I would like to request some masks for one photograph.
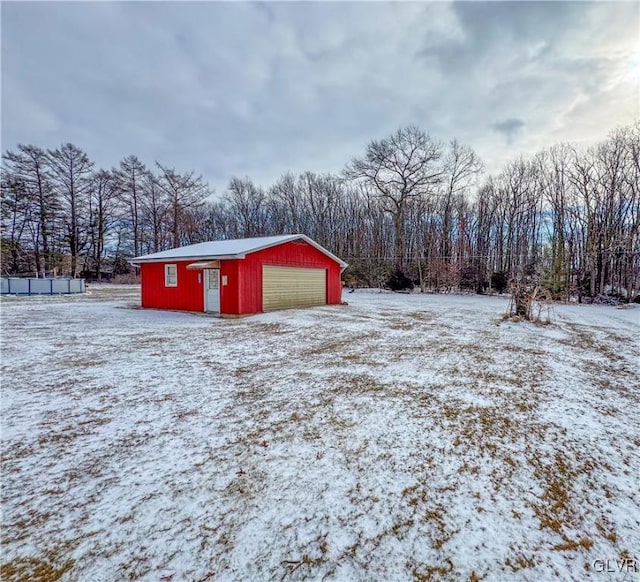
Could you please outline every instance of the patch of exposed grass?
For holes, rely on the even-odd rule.
[[[98,367],[103,365],[107,362],[103,359],[98,359],[79,355],[74,357],[70,356],[65,357],[63,361],[65,367],[72,369],[84,369]]]
[[[601,518],[596,521],[596,527],[603,537],[612,543],[616,543],[618,538],[616,533],[613,528],[613,526],[610,521],[606,516],[602,516]]]
[[[503,408],[474,405],[452,405],[445,403],[442,408],[442,416],[448,420],[457,424],[460,436],[470,443],[482,443],[496,438],[502,440],[510,438],[515,440],[521,436],[521,429],[516,426],[513,418],[504,412]]]
[[[64,445],[73,441],[83,434],[69,428],[61,432],[47,433],[43,434],[38,437],[38,445],[43,446],[51,444],[56,445]]]
[[[442,580],[458,579],[454,574],[455,567],[451,559],[447,557],[442,560],[440,564],[422,564],[411,562],[407,562],[406,567],[412,578],[416,582],[434,582]]]
[[[562,532],[563,527],[571,525],[572,518],[569,503],[569,490],[563,478],[559,477],[553,477],[547,482],[539,503],[534,504],[533,509],[538,520],[540,529],[550,529],[558,534]]]
[[[201,413],[198,409],[181,409],[183,410],[176,411],[173,415],[176,420],[180,421],[184,421],[197,416]]]
[[[529,346],[523,346],[518,344],[512,343],[503,343],[499,346],[501,351],[510,353],[514,353],[518,354],[519,359],[525,359],[529,357],[538,356],[545,356],[546,352],[543,350]]]
[[[40,556],[21,556],[4,563],[0,567],[0,578],[4,582],[54,582],[60,579],[74,567],[75,562],[70,559],[65,559],[62,554],[65,550],[51,550]]]
[[[130,341],[138,348],[154,348],[163,346],[174,340],[170,337],[146,333],[137,333],[130,336]]]
[[[343,358],[349,355],[361,355],[367,343],[380,337],[380,332],[375,330],[365,333],[357,334],[347,337],[343,337],[326,340],[322,340],[315,344],[301,351],[299,357],[305,358],[309,357],[312,358],[317,356],[332,355],[338,356]]]
[[[308,552],[303,553],[299,559],[290,559],[284,560],[280,563],[285,567],[287,571],[285,575],[291,575],[299,569],[304,568],[307,576],[311,574],[311,570],[326,564],[328,560],[327,556],[329,548],[326,540],[328,533],[318,537],[311,545]]]
[[[418,327],[416,323],[412,322],[399,321],[397,322],[392,322],[387,325],[388,328],[394,330],[401,330],[405,331],[412,330]]]
[[[365,365],[372,368],[377,368],[384,367],[385,363],[372,359],[372,355],[365,352],[354,352],[342,355],[341,354],[341,359],[351,364],[360,365]]]
[[[589,550],[593,545],[593,541],[588,537],[581,538],[577,540],[572,540],[564,536],[563,537],[564,541],[560,544],[557,544],[552,547],[553,550],[558,551],[575,551],[581,548],[587,550]]]
[[[504,563],[508,567],[514,572],[517,572],[521,570],[535,567],[536,563],[533,556],[528,556],[524,554],[519,554],[513,558],[507,558]]]
[[[594,336],[593,332],[578,324],[567,323],[566,328],[572,334],[568,337],[559,339],[558,342],[563,345],[584,350],[595,351],[601,351],[603,347],[602,343],[597,341]]]
[[[381,395],[388,391],[388,385],[381,382],[372,376],[364,374],[360,374],[358,375],[349,376],[344,378],[344,382],[337,390],[341,393],[348,395]]]
[[[390,526],[384,529],[374,537],[372,541],[375,547],[377,547],[381,544],[383,540],[389,536],[393,536],[397,539],[401,540],[405,538],[408,531],[414,526],[415,522],[414,518],[400,518]]]
[[[1,533],[2,546],[12,542],[24,540],[29,537],[29,532],[36,528],[43,528],[52,517],[51,513],[47,511],[41,511],[37,509],[30,509],[27,513],[18,518],[11,524],[4,524]]]
[[[308,357],[312,356],[336,354],[345,351],[345,349],[351,346],[355,340],[355,338],[345,338],[343,339],[337,339],[320,343],[319,345],[306,349],[301,352],[301,357]]]
[[[21,459],[30,457],[35,453],[32,444],[18,441],[10,444],[3,443],[2,450],[2,456],[3,466],[5,461],[10,460]]]
[[[597,468],[595,461],[586,457],[586,452],[582,455],[586,458],[571,459],[567,453],[556,451],[551,459],[542,459],[537,456],[528,460],[534,469],[534,477],[541,482],[543,490],[537,501],[532,504],[533,511],[539,522],[539,529],[548,529],[563,536],[564,543],[569,543],[564,533],[565,529],[572,529],[579,525],[579,513],[571,502],[575,499],[574,493],[578,488],[583,490],[589,481],[577,484],[578,477],[590,477],[595,470],[607,469],[601,463]]]
[[[401,495],[403,498],[407,498],[407,504],[412,507],[416,507],[420,503],[427,503],[428,499],[428,493],[427,488],[418,484],[406,487],[402,490]]]
[[[433,321],[434,317],[430,313],[423,311],[417,311],[411,312],[406,314],[406,317],[411,318],[418,321],[425,322],[429,322]]]
[[[272,323],[254,323],[252,326],[252,331],[255,333],[277,335],[275,336],[282,335],[292,333],[295,329],[280,323],[270,322]]]

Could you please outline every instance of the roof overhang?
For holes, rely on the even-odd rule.
[[[177,256],[166,258],[155,258],[149,259],[139,258],[135,258],[129,261],[132,265],[137,266],[144,263],[158,263],[156,262],[168,263],[184,261],[196,261],[201,262],[240,259],[244,259],[246,256],[245,252],[240,254],[232,255],[225,255],[193,256]]]
[[[214,269],[220,268],[220,260],[215,260],[213,261],[204,261],[192,263],[186,266],[187,271],[188,270]]]

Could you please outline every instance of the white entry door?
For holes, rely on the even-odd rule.
[[[220,311],[220,269],[205,269],[204,274],[205,311],[219,313]]]

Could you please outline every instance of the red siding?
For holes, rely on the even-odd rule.
[[[337,304],[341,303],[342,285],[340,278],[340,267],[338,263],[304,241],[292,241],[283,244],[246,255],[245,259],[238,261],[239,265],[238,282],[240,290],[238,314],[258,313],[263,311],[262,300],[262,265],[271,265],[300,267],[323,268],[327,269],[327,304]]]
[[[246,255],[246,259],[220,260],[221,268],[221,313],[233,315],[249,314],[262,312],[262,265],[272,265],[300,267],[323,268],[327,270],[327,304],[337,304],[341,302],[342,287],[339,264],[304,241],[293,241]],[[141,264],[142,306],[148,308],[171,309],[204,312],[204,289],[202,280],[203,270],[187,270],[185,266],[198,260],[193,259],[186,261],[169,261],[154,263],[145,263]],[[178,287],[165,287],[164,264],[178,264]],[[228,283],[223,285],[225,275]]]
[[[141,286],[142,306],[149,308],[172,309],[190,311],[204,311],[204,294],[202,282],[202,271],[187,270],[186,266],[194,261],[168,261],[156,263],[141,264]],[[165,283],[164,264],[177,264],[177,287],[166,287]]]
[[[239,314],[239,297],[238,274],[239,269],[238,264],[242,260],[225,260],[221,262],[221,278],[220,282],[221,300],[221,314]],[[227,285],[223,284],[223,277],[227,276]]]

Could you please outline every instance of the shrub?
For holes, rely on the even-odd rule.
[[[461,269],[459,275],[459,288],[462,290],[472,290],[479,294],[483,294],[486,287],[486,281],[484,280],[484,276],[481,270],[478,266],[468,266]]]
[[[493,289],[499,293],[503,293],[507,289],[508,285],[508,279],[507,274],[503,271],[492,272],[491,279],[491,285]]]
[[[405,275],[405,273],[398,267],[394,272],[389,278],[386,283],[386,287],[394,291],[413,290],[414,285],[411,279]]]

